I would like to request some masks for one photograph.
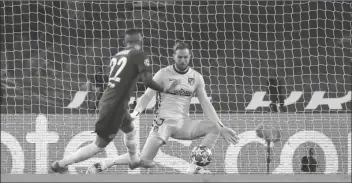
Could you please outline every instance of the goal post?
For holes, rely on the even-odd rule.
[[[215,149],[216,160],[208,168],[215,173],[266,173],[264,144],[253,136],[255,128],[259,123],[270,123],[280,129],[283,134],[278,150],[274,149],[271,173],[279,172],[298,173],[300,157],[304,155],[308,147],[315,147],[325,173],[346,173],[351,171],[350,160],[347,155],[350,151],[351,117],[351,57],[352,3],[345,1],[302,1],[298,2],[286,1],[138,1],[1,1],[0,6],[1,54],[1,91],[2,95],[1,122],[2,148],[1,173],[47,173],[47,165],[74,150],[79,138],[93,130],[97,112],[97,103],[104,88],[104,73],[108,72],[110,57],[122,49],[124,32],[130,28],[139,28],[144,36],[144,50],[150,54],[154,73],[172,63],[172,48],[177,41],[184,41],[192,47],[192,58],[190,65],[203,75],[210,100],[224,123],[239,132],[244,140],[236,146],[230,145],[221,139]],[[190,150],[199,141],[191,142],[172,142],[175,148],[167,145],[159,157],[160,161],[167,161],[155,172],[170,173],[182,173]],[[138,122],[140,146],[144,144],[156,107],[154,98]],[[35,141],[27,139],[28,133],[41,133],[46,131],[52,132],[47,146],[34,146]],[[199,102],[195,96],[191,102],[190,114],[193,119],[206,119]],[[139,83],[130,102],[131,107],[146,88]],[[124,152],[123,143],[119,136],[114,142],[118,153]],[[315,134],[320,138],[300,142],[300,136]],[[17,153],[23,152],[24,160],[12,158]],[[114,155],[114,146],[103,156]],[[322,139],[332,141],[325,145]],[[327,158],[336,155],[336,159]]]

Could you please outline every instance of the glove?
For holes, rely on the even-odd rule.
[[[226,127],[222,127],[221,132],[222,133],[220,133],[222,137],[230,143],[235,144],[239,141],[239,137],[237,136],[237,132],[236,132],[230,128]]]

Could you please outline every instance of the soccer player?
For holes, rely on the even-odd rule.
[[[184,43],[177,43],[174,48],[174,53],[173,57],[175,64],[162,69],[155,74],[154,80],[165,87],[175,80],[180,80],[180,84],[176,88],[173,93],[158,93],[161,100],[157,116],[153,123],[153,127],[142,150],[140,157],[140,162],[139,166],[145,168],[150,168],[156,165],[153,161],[160,147],[168,142],[169,137],[182,140],[192,140],[204,137],[200,145],[212,149],[220,135],[230,142],[235,144],[238,140],[237,133],[231,129],[224,126],[208,98],[206,93],[204,80],[201,74],[189,67],[189,63],[191,55],[189,46]],[[87,173],[99,173],[114,165],[128,164],[128,156],[125,154],[113,159],[106,159],[93,165],[87,169]],[[195,93],[199,100],[204,112],[210,120],[208,121],[192,121],[189,116],[189,110],[191,99]],[[142,96],[132,114],[133,118],[142,113],[150,101],[157,93],[149,87]],[[187,173],[194,174],[208,173],[204,168],[195,164],[191,163],[191,166],[187,169]],[[129,166],[132,169],[137,167]]]
[[[54,171],[52,172],[63,173],[67,171],[67,166],[75,163],[83,161],[102,151],[113,139],[116,135],[120,128],[124,133],[124,142],[128,150],[130,158],[133,162],[139,162],[139,158],[136,154],[135,129],[134,131],[133,120],[127,110],[130,95],[136,84],[136,82],[141,77],[144,84],[154,90],[161,92],[171,92],[178,83],[178,81],[162,86],[156,83],[152,78],[150,68],[150,62],[146,54],[141,50],[142,46],[142,36],[140,32],[134,29],[129,29],[125,35],[125,44],[126,48],[122,51],[116,54],[111,60],[108,87],[104,92],[99,104],[99,118],[95,125],[95,131],[97,135],[95,142],[86,146],[81,148],[71,156],[65,157],[59,161],[55,161],[50,168]]]

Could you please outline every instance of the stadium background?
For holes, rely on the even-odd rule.
[[[150,53],[154,72],[171,63],[172,47],[177,40],[188,42],[192,47],[193,58],[190,65],[204,75],[208,93],[214,106],[226,123],[240,132],[252,130],[262,120],[275,125],[284,131],[283,142],[279,144],[275,155],[279,155],[282,147],[289,136],[301,131],[316,130],[321,132],[332,140],[338,152],[339,172],[344,173],[350,170],[347,159],[348,135],[351,131],[350,115],[351,111],[351,101],[342,104],[342,109],[332,109],[327,105],[322,105],[313,110],[305,109],[315,91],[325,91],[324,98],[337,98],[345,96],[351,89],[351,41],[342,39],[351,35],[351,2],[265,2],[215,1],[201,2],[147,3],[141,8],[130,2],[44,2],[38,1],[22,2],[1,2],[1,55],[1,84],[2,92],[1,121],[2,135],[8,133],[18,140],[25,154],[24,172],[45,172],[47,164],[37,165],[35,145],[28,142],[27,133],[45,129],[36,129],[38,114],[43,113],[48,121],[48,130],[57,132],[60,137],[59,141],[48,146],[48,163],[63,156],[64,148],[73,136],[83,131],[92,131],[96,112],[91,103],[96,97],[87,85],[88,80],[101,71],[106,71],[110,56],[121,50],[124,31],[128,28],[141,28],[145,37],[145,50]],[[297,101],[287,107],[288,112],[274,115],[266,114],[268,108],[246,109],[254,92],[267,91],[267,78],[279,78],[282,82],[285,98],[293,91],[303,91],[303,96]],[[241,173],[265,173],[264,147],[254,143],[241,151],[240,162],[249,166],[240,168]],[[209,169],[219,173],[224,173],[224,155],[229,146],[225,141],[220,140],[215,151],[220,155]],[[2,155],[1,172],[10,173],[13,166],[10,148],[4,145],[2,140]],[[163,151],[187,160],[190,148],[174,142],[174,147],[166,146]],[[144,142],[154,110],[150,110],[140,118],[140,142]],[[307,147],[316,146],[322,164],[325,164],[324,153],[318,145],[311,143],[305,143],[296,151],[295,162],[305,153]],[[82,104],[75,108],[67,108],[78,91],[88,91],[92,97],[86,97]],[[198,103],[191,106],[192,118],[205,118]],[[124,150],[120,136],[114,141],[120,152]],[[138,86],[136,96],[140,96],[145,88]],[[172,169],[159,168],[160,172],[177,172]],[[277,166],[281,161],[274,161],[273,167]]]

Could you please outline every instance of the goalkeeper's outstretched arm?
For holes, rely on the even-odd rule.
[[[210,101],[209,99],[208,101],[207,95],[205,90],[205,86],[204,81],[202,76],[200,76],[198,80],[200,81],[198,87],[197,85],[196,93],[199,100],[203,109],[203,111],[211,121],[215,123],[215,125],[217,125],[221,126],[221,131],[220,133],[222,137],[230,143],[235,144],[237,143],[239,139],[236,132],[230,128],[223,125],[223,124],[219,118],[213,106]]]
[[[212,122],[216,123],[222,127],[224,127],[223,123],[222,123],[217,114],[213,106],[210,101],[211,100],[208,100],[206,91],[205,90],[205,85],[204,80],[202,76],[200,76],[198,80],[199,80],[198,87],[197,85],[196,92],[197,96],[202,107],[203,111]]]
[[[153,90],[150,88],[149,87],[141,97],[139,101],[137,101],[137,104],[133,112],[136,115],[138,115],[145,110],[145,109],[151,100],[156,94],[155,90]]]

